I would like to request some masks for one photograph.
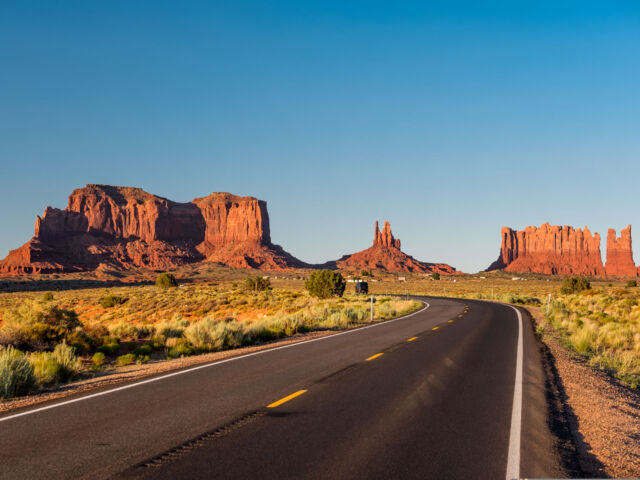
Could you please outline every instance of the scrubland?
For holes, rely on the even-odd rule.
[[[317,299],[308,294],[299,280],[274,280],[274,289],[256,292],[246,291],[240,282],[207,283],[199,282],[182,285],[178,288],[161,289],[151,285],[44,292],[40,291],[0,293],[0,398],[7,398],[57,386],[79,376],[98,375],[132,363],[143,363],[259,344],[284,337],[313,331],[349,329],[370,322],[369,298],[350,293],[329,299]],[[418,301],[379,296],[374,309],[374,322],[416,311],[423,305]]]

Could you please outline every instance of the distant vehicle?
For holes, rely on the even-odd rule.
[[[355,286],[355,289],[356,293],[361,294],[368,294],[368,283],[364,281],[358,281]]]

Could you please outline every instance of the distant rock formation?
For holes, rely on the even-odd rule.
[[[22,274],[66,272],[93,270],[102,265],[118,269],[142,268],[164,270],[199,261],[211,261],[234,267],[264,268],[278,270],[307,266],[271,242],[266,202],[252,197],[240,197],[226,193],[215,193],[188,203],[178,203],[146,192],[138,188],[90,184],[72,192],[65,210],[47,207],[42,216],[37,218],[34,237],[22,247],[12,251],[0,264],[0,273]]]
[[[502,228],[502,241],[499,258],[487,270],[505,270],[511,272],[526,272],[550,274],[574,274],[599,276],[605,274],[600,248],[600,235],[596,233],[592,235],[587,227],[582,230],[567,226],[554,226],[547,223],[538,228],[530,226],[521,231],[517,231],[507,227]]]
[[[351,255],[346,255],[334,263],[340,269],[367,269],[402,272],[436,272],[444,274],[456,274],[456,269],[446,264],[421,262],[404,253],[400,249],[401,241],[393,237],[389,222],[385,222],[382,232],[376,220],[373,245],[367,249]]]
[[[609,229],[607,237],[607,245],[605,271],[608,276],[638,276],[638,269],[635,265],[633,258],[631,231],[631,225],[621,231],[621,237],[617,238],[615,229]]]

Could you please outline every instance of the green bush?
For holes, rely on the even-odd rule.
[[[591,288],[590,282],[584,277],[580,276],[572,276],[564,279],[562,284],[561,291],[564,294],[569,294],[578,293],[585,290],[590,290]]]
[[[440,274],[438,272],[434,272],[431,274],[431,278],[434,280],[440,280],[441,278]]]
[[[153,352],[153,347],[150,345],[146,344],[133,349],[133,353],[138,356],[148,356],[152,354]]]
[[[104,365],[106,357],[104,353],[102,352],[96,352],[92,357],[92,362],[94,367],[96,368],[100,368]]]
[[[638,285],[637,281],[635,280],[628,280],[626,283],[626,287],[637,287]]]
[[[170,348],[167,354],[168,358],[177,358],[194,355],[196,352],[194,348],[190,344],[187,340],[183,339],[176,339],[174,346]]]
[[[43,301],[47,302],[50,301],[54,300],[54,296],[52,292],[46,292],[43,296]]]
[[[164,272],[159,275],[156,279],[155,284],[157,287],[167,289],[165,288],[177,287],[178,283],[174,275],[168,272]]]
[[[131,353],[123,355],[117,357],[116,362],[118,366],[123,366],[135,363],[136,361],[136,355]]]
[[[106,337],[103,339],[104,343],[96,350],[99,352],[109,356],[113,356],[117,354],[120,349],[120,345],[118,341],[109,337]]]
[[[248,291],[253,292],[266,291],[271,289],[270,279],[259,276],[248,276],[245,280],[244,285],[244,289]]]
[[[6,348],[0,348],[0,399],[6,399],[30,393],[34,389],[36,382],[33,367],[26,356],[21,352],[10,346]]]
[[[305,282],[305,287],[309,292],[310,294],[319,298],[329,298],[333,296],[341,297],[343,294],[346,286],[346,282],[340,273],[325,269],[319,271],[313,272]]]
[[[117,305],[120,305],[126,302],[128,299],[126,298],[114,295],[107,295],[101,299],[99,303],[104,308],[111,308]]]

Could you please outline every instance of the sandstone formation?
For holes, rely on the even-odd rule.
[[[383,229],[381,232],[377,220],[374,232],[374,241],[372,247],[354,254],[344,256],[335,263],[338,269],[360,269],[405,272],[436,272],[444,274],[456,274],[456,269],[446,264],[421,262],[404,253],[400,249],[401,241],[393,237],[389,222],[385,222]]]
[[[119,269],[142,268],[163,270],[194,262],[209,261],[235,267],[265,268],[278,270],[306,266],[279,247],[271,243],[266,202],[250,197],[240,197],[226,193],[215,193],[188,203],[178,203],[146,192],[138,188],[97,185],[88,185],[72,192],[65,210],[47,207],[42,216],[37,218],[34,237],[22,247],[12,251],[0,264],[0,273],[48,273],[93,270],[102,265]]]
[[[587,227],[582,230],[567,226],[554,226],[547,223],[538,228],[530,226],[521,231],[517,231],[507,227],[502,227],[502,242],[499,257],[487,270],[504,270],[512,272],[528,272],[550,274],[602,275],[605,273],[600,250],[600,235],[596,233],[592,235]]]
[[[621,231],[621,237],[617,238],[615,229],[609,229],[607,237],[607,245],[605,271],[608,276],[638,276],[638,269],[635,265],[633,258],[631,232],[631,225]]]

